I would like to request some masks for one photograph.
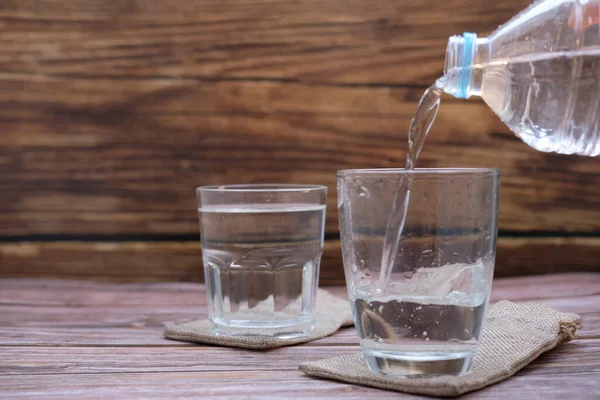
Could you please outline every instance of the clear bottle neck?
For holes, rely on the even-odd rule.
[[[473,95],[481,96],[482,74],[481,68],[477,67],[490,60],[490,41],[486,38],[477,38],[476,34],[472,33],[465,33],[461,36],[453,36],[449,38],[446,55],[444,74],[436,83],[443,91],[457,98],[468,98]]]

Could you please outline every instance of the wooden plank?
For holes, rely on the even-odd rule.
[[[422,88],[405,89],[307,86],[302,84],[174,81],[146,80],[97,81],[5,75],[0,82],[0,128],[3,132],[0,142],[5,154],[0,159],[0,221],[3,235],[54,234],[88,234],[197,233],[195,186],[209,184],[276,182],[317,183],[329,186],[327,226],[328,233],[338,232],[335,170],[351,168],[400,167],[407,147],[405,133]],[[597,203],[600,198],[600,188],[590,183],[600,171],[593,158],[567,157],[536,152],[517,140],[483,103],[453,100],[444,103],[419,165],[426,167],[490,167],[502,169],[500,229],[528,231],[598,231]]]
[[[36,376],[24,375],[1,378],[4,393],[13,398],[37,399],[62,398],[73,396],[95,398],[117,397],[154,398],[199,398],[264,399],[333,399],[337,398],[352,399],[376,398],[381,399],[423,399],[420,397],[303,376],[300,371],[281,371],[276,374],[276,382],[272,371],[255,371],[231,372],[215,371],[217,372],[181,372],[101,374],[45,375]],[[536,375],[518,375],[508,380],[464,397],[470,399],[526,398],[531,399],[563,399],[568,396],[572,395],[579,399],[594,399],[599,394],[597,372],[580,372],[582,373],[555,374],[551,377]]]
[[[12,398],[63,398],[67,396],[90,397],[167,398],[210,398],[247,399],[338,398],[361,399],[365,396],[377,394],[378,398],[397,399],[399,394],[322,380],[314,379],[304,376],[298,371],[281,371],[276,376],[275,383],[273,371],[245,371],[236,373],[228,372],[216,372],[206,373],[182,372],[139,374],[126,373],[110,376],[103,374],[80,374],[64,376],[65,380],[59,383],[57,379],[60,375],[44,375],[36,377],[24,376],[0,378],[4,392]],[[421,397],[407,395],[401,398],[416,399]]]
[[[566,297],[591,296],[600,294],[600,274],[596,273],[564,273],[562,274],[543,275],[514,277],[508,278],[494,279],[491,300],[496,301],[504,299],[515,301],[529,301],[546,300],[555,298]]]
[[[34,347],[45,346],[68,347],[97,346],[101,347],[108,346],[119,346],[127,348],[153,346],[174,348],[179,347],[192,347],[196,345],[190,343],[167,341],[162,336],[163,329],[158,327],[150,329],[130,327],[36,327],[8,327],[0,326],[0,345],[3,349],[9,346],[30,346]],[[355,333],[354,340],[349,344],[358,343]]]
[[[38,346],[66,347],[72,346],[76,347],[89,346],[116,346],[129,348],[150,346],[157,347],[188,347],[197,345],[189,343],[166,340],[162,337],[162,327],[156,327],[151,328],[137,327],[59,326],[55,327],[41,326],[1,326],[0,331],[0,346]],[[311,346],[343,346],[358,345],[358,336],[354,328],[346,328],[339,331],[334,335],[311,342]],[[577,336],[578,340],[587,340],[600,339],[600,312],[583,313],[579,311],[584,320],[584,328]],[[193,315],[205,316],[207,314],[201,314],[191,311],[182,321]]]
[[[197,233],[195,186],[208,184],[286,182],[326,184],[329,188],[327,226],[328,233],[338,232],[335,173],[338,169],[393,167],[402,166],[407,146],[405,133],[422,89],[305,86],[301,84],[241,82],[196,82],[185,80],[104,80],[59,79],[5,74],[0,81],[0,128],[3,134],[0,140],[0,221],[3,235],[54,234],[88,234]],[[527,231],[597,231],[600,224],[596,205],[600,198],[600,189],[592,183],[600,169],[593,158],[557,156],[536,152],[515,138],[483,103],[454,100],[445,101],[419,162],[422,167],[490,167],[502,169],[500,229]]]
[[[498,247],[496,263],[496,276],[534,275],[541,273],[549,273],[579,271],[600,272],[600,263],[596,257],[600,257],[600,238],[565,237],[524,237],[522,238],[500,238]]]
[[[320,358],[354,352],[357,350],[357,346],[332,346],[328,348],[317,346],[305,345],[285,347],[275,351],[259,352],[248,350],[207,346],[177,347],[64,347],[59,349],[50,347],[8,347],[3,349],[3,357],[0,361],[0,376],[5,375],[77,374],[86,373],[167,372],[206,372],[229,371],[233,373],[241,371],[297,371],[300,363]],[[596,348],[597,343],[591,341],[586,345],[589,350]]]
[[[0,346],[45,346],[66,347],[73,346],[77,347],[88,346],[117,346],[130,348],[150,346],[159,347],[186,347],[195,346],[194,344],[165,340],[162,336],[162,327],[155,326],[151,328],[138,326],[125,327],[113,326],[109,327],[87,326],[44,326],[0,326]],[[584,320],[584,327],[577,336],[578,340],[587,340],[600,339],[600,312],[584,312],[577,309],[571,311],[578,312]],[[311,342],[311,346],[330,346],[355,345],[359,343],[357,334],[354,328],[346,328],[339,331],[334,335]],[[207,315],[191,310],[186,316],[177,322],[186,320],[192,317],[201,317]],[[567,311],[562,304],[552,305],[562,311]]]
[[[0,277],[46,277],[79,278],[129,282],[174,281],[193,282],[203,281],[202,259],[199,242],[64,242],[0,243]],[[495,273],[496,277],[542,274],[562,272],[600,272],[600,266],[596,260],[600,259],[600,238],[499,238]],[[321,265],[320,284],[324,286],[345,285],[340,242],[336,240],[326,241]]]
[[[201,306],[195,307],[151,306],[123,307],[113,311],[114,307],[50,307],[12,306],[0,306],[0,325],[4,327],[42,327],[53,328],[62,327],[69,328],[86,327],[92,329],[96,327],[106,327],[129,328],[133,334],[140,329],[153,329],[160,334],[164,326],[169,323],[187,321],[206,317],[207,313],[206,308]],[[564,312],[593,313],[597,311],[597,303],[600,299],[600,295],[588,296],[551,299],[543,300],[550,306]],[[598,330],[598,326],[590,326],[590,329]],[[199,292],[199,296],[203,297],[203,293]]]
[[[99,243],[67,242],[8,244],[0,244],[0,275],[4,277],[36,277],[64,277],[97,279],[101,278],[126,281],[201,281],[203,277],[202,259],[199,240],[197,243],[187,242],[182,243],[166,242]]]
[[[345,329],[327,338],[300,346],[295,346],[264,352],[186,344],[167,340],[161,337],[158,325],[150,330],[134,324],[127,330],[117,327],[127,320],[154,324],[169,314],[203,308],[201,300],[191,295],[202,291],[202,285],[179,283],[133,284],[113,284],[84,281],[67,281],[36,279],[21,280],[2,279],[0,286],[0,336],[2,356],[0,363],[0,384],[5,395],[11,398],[61,398],[74,395],[81,398],[110,397],[152,397],[255,398],[364,398],[371,395],[380,398],[414,398],[410,396],[331,381],[308,378],[296,369],[301,361],[358,351],[355,329]],[[487,399],[512,397],[559,399],[570,393],[579,398],[596,398],[600,388],[596,377],[600,371],[600,335],[592,338],[581,334],[577,339],[542,356],[508,380],[465,397]],[[587,330],[592,315],[592,328],[600,331],[599,295],[595,294],[600,274],[564,274],[538,277],[502,279],[496,281],[493,297],[504,296],[511,299],[542,300],[559,309],[569,309],[582,313]],[[21,331],[22,341],[16,335],[13,343],[6,339],[6,327],[9,320]],[[42,338],[54,329],[54,343]],[[344,295],[345,288],[338,287],[331,290],[338,295]],[[157,299],[175,297],[162,307]],[[52,323],[62,325],[62,332],[56,328],[48,328]],[[70,340],[78,335],[85,341]],[[118,342],[110,344],[111,337]],[[45,300],[51,305],[43,306]],[[137,343],[132,338],[140,337]]]
[[[356,352],[358,343],[351,346],[341,345],[325,347],[309,345],[285,347],[275,351],[261,352],[228,348],[199,346],[185,347],[74,347],[69,348],[16,346],[3,348],[3,356],[0,362],[0,376],[13,375],[84,374],[106,374],[111,373],[206,372],[229,371],[233,373],[241,371],[296,371],[301,362]],[[576,340],[555,349],[535,361],[525,369],[524,373],[528,376],[574,373],[600,372],[600,338],[590,340]]]
[[[0,326],[0,346],[41,346],[66,347],[98,346],[143,347],[147,346],[162,347],[183,347],[196,346],[189,343],[172,341],[164,339],[162,335],[163,330],[162,326],[145,327],[140,324],[143,317],[154,318],[151,313],[147,313],[135,321],[136,316],[131,317],[131,326],[117,326],[103,327],[91,324],[76,326],[65,324],[61,326],[48,326],[42,323],[34,323],[24,326]],[[600,339],[600,311],[584,312],[577,308],[568,310],[569,304],[552,304],[561,311],[572,311],[580,314],[584,320],[584,326],[576,338],[583,340]],[[359,343],[357,334],[354,328],[346,328],[339,331],[334,335],[311,342],[311,346],[330,346],[355,345]],[[207,312],[191,309],[185,315],[180,313],[181,317],[175,322],[182,322],[186,320],[205,317]]]
[[[174,283],[134,284],[114,284],[85,281],[1,279],[0,284],[0,345],[65,346],[101,345],[106,346],[148,346],[185,347],[190,345],[163,339],[162,332],[164,324],[170,322],[179,322],[203,317],[207,315],[204,286],[196,284]],[[579,313],[584,319],[584,326],[577,338],[584,339],[600,339],[600,310],[598,310],[600,274],[563,274],[536,277],[497,279],[493,285],[492,302],[504,299],[515,301],[542,301],[561,311]],[[315,346],[356,345],[358,341],[354,328],[341,330],[334,335],[311,343]],[[345,299],[347,290],[343,287],[332,287],[327,290]]]
[[[1,278],[0,283],[0,304],[6,306],[99,307],[116,308],[164,306],[171,307],[204,307],[206,304],[203,285],[196,283],[173,282],[139,283],[112,283],[89,280],[43,279],[13,279]],[[532,301],[557,298],[570,298],[600,295],[600,273],[565,273],[557,274],[494,279],[491,301],[498,301],[504,299],[515,301]],[[346,286],[320,286],[340,298],[347,298]]]
[[[0,277],[63,277],[145,282],[150,281],[203,281],[202,257],[199,242],[126,242],[122,243],[56,242],[0,243]],[[321,264],[321,285],[344,284],[339,241],[326,241]]]
[[[73,76],[138,76],[294,79],[313,82],[408,83],[429,83],[441,74],[447,38],[464,31],[489,32],[528,5],[528,0],[511,0],[496,4],[472,0],[401,2],[387,0],[359,1],[285,0],[275,1],[181,1],[174,3],[167,0],[144,2],[134,0],[122,1],[70,1],[67,5],[59,1],[23,2],[9,0],[3,2],[0,14],[3,29],[0,33],[0,70],[41,74],[61,74]]]

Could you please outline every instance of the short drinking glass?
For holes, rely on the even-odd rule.
[[[480,169],[375,169],[371,170],[347,170],[338,172],[338,201],[343,258],[348,291],[365,361],[372,371],[382,374],[412,376],[423,376],[449,374],[456,375],[467,372],[480,342],[493,276],[497,232],[498,174],[496,170]],[[406,217],[395,258],[382,268],[382,257],[386,228],[402,179],[407,179],[410,190],[407,203]],[[382,275],[386,267],[389,273]]]
[[[216,333],[227,335],[261,335],[285,338],[304,336],[312,330],[315,310],[315,296],[318,283],[320,259],[322,254],[325,217],[326,186],[288,185],[230,185],[201,187],[197,189],[204,271],[207,290],[209,317]]]

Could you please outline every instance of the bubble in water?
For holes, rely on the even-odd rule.
[[[370,193],[369,190],[365,187],[364,186],[360,186],[359,189],[359,197],[370,197]]]

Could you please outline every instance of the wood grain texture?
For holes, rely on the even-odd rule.
[[[0,306],[2,326],[8,328],[40,328],[47,329],[66,328],[91,329],[98,327],[129,328],[132,334],[137,330],[150,329],[161,331],[165,324],[202,318],[207,316],[206,305],[198,304],[193,306],[148,306],[122,307],[116,310],[111,310],[111,307],[55,307],[51,306],[43,307],[33,307],[28,305]],[[600,299],[600,295],[593,296],[565,297],[551,299],[545,302],[551,306],[563,311],[574,312],[575,308],[578,313],[594,315],[592,325],[585,328],[591,330],[587,333],[599,331],[597,304]],[[205,294],[203,290],[197,289],[198,298],[204,298]]]
[[[2,156],[0,160],[0,217],[2,235],[190,233],[198,231],[194,187],[207,184],[285,182],[326,184],[329,188],[327,232],[337,233],[335,172],[340,169],[390,167],[400,166],[406,151],[405,133],[422,88],[337,88],[276,83],[192,82],[185,80],[100,81],[73,79],[36,78],[10,75],[0,79],[0,120]],[[520,231],[569,231],[594,232],[599,229],[597,203],[600,198],[600,189],[591,183],[600,172],[596,159],[543,154],[532,150],[515,138],[482,103],[447,99],[419,162],[422,167],[492,167],[501,169],[500,229]]]
[[[4,392],[12,398],[39,399],[51,399],[75,396],[82,398],[119,397],[124,396],[138,398],[160,398],[175,397],[185,399],[189,398],[240,399],[355,399],[375,398],[388,400],[403,399],[428,399],[425,397],[402,394],[323,380],[317,380],[302,376],[300,372],[290,371],[282,371],[277,374],[278,384],[273,384],[273,371],[245,371],[241,373],[227,372],[193,372],[153,373],[92,374],[21,376],[2,378]],[[529,376],[523,373],[504,382],[478,392],[460,397],[466,399],[485,399],[494,400],[504,396],[534,399],[562,399],[573,394],[584,400],[596,400],[598,393],[597,372],[582,372],[574,374],[554,374],[550,376]]]
[[[261,363],[257,363],[257,357],[240,357],[240,353],[246,355],[251,352],[236,349],[205,346],[171,347],[164,346],[150,347],[93,347],[63,348],[61,353],[52,347],[12,346],[3,349],[3,358],[0,362],[0,375],[20,375],[35,376],[53,374],[69,375],[73,374],[126,373],[213,372],[230,372],[234,374],[241,372],[271,371],[275,374],[284,371],[295,371],[300,363],[317,359],[356,352],[358,341],[352,345],[319,346],[315,345],[283,348],[275,352],[265,352],[260,354]],[[600,372],[600,361],[597,354],[600,350],[600,339],[574,340],[567,346],[559,347],[538,360],[527,372],[525,376],[537,376],[574,373]],[[357,332],[351,332],[355,337]]]
[[[153,282],[166,281],[199,282],[203,281],[202,257],[199,242],[175,242],[171,241],[147,242],[57,242],[0,243],[0,277],[67,277],[127,282]],[[594,238],[499,238],[494,276],[499,277],[567,272],[600,272],[600,266],[596,260],[600,259],[600,239]],[[328,240],[325,244],[321,265],[320,279],[321,285],[345,285],[341,248],[339,240]]]
[[[467,0],[374,1],[350,0],[203,0],[86,0],[3,0],[0,9],[0,276],[65,277],[128,281],[200,281],[202,273],[197,230],[195,187],[204,184],[278,182],[319,183],[329,186],[327,237],[320,284],[343,284],[335,198],[335,171],[342,168],[397,167],[406,153],[406,129],[422,90],[441,74],[447,37],[464,31],[489,32],[530,3],[525,0],[498,2]],[[347,398],[421,398],[306,377],[296,369],[300,361],[357,351],[357,336],[353,327],[305,345],[264,352],[236,350],[169,341],[162,337],[163,324],[206,316],[204,287],[193,283],[141,283],[113,284],[82,281],[0,279],[0,397],[32,399],[75,398]],[[600,196],[596,183],[600,168],[596,160],[537,153],[518,141],[482,103],[445,99],[422,159],[422,167],[494,167],[502,171],[500,227],[514,233],[549,232],[557,237],[500,238],[496,276],[576,270],[598,271],[599,238],[559,237],[564,231],[592,235],[600,231],[597,206]],[[464,398],[599,398],[600,279],[598,274],[569,274],[495,280],[492,300],[543,301],[560,310],[581,313],[585,325],[577,340],[543,356],[511,379]],[[345,297],[345,287],[336,287],[332,292]]]
[[[164,306],[187,306],[200,307],[206,305],[202,285],[194,282],[158,282],[114,283],[85,280],[30,278],[1,278],[0,283],[0,304],[14,306],[30,305],[35,306],[111,307]],[[600,295],[600,273],[565,273],[559,274],[504,278],[494,278],[491,301],[498,301],[504,299],[523,302],[582,296],[586,297]],[[346,299],[346,286],[334,286],[320,285],[334,295]]]
[[[75,1],[64,3],[57,1],[4,1],[0,9],[1,35],[0,71],[94,77],[182,77],[232,79],[275,79],[323,82],[399,84],[429,83],[441,74],[447,37],[464,31],[489,32],[529,4],[527,0],[511,0],[497,4],[472,0],[454,0],[441,3],[435,0],[424,0],[417,2],[380,0],[364,1],[283,0],[181,1],[174,3],[168,0],[152,1],[129,0],[109,1],[96,0],[91,2]]]
[[[142,283],[114,284],[89,281],[33,279],[1,279],[0,287],[0,344],[7,345],[31,344],[50,346],[99,344],[114,346],[190,346],[186,343],[166,341],[162,338],[162,327],[167,323],[196,319],[207,315],[204,287],[196,283]],[[578,338],[600,338],[600,312],[597,308],[600,292],[600,274],[571,273],[567,274],[495,279],[493,286],[491,302],[507,299],[524,302],[543,301],[561,311],[578,313],[584,317],[585,323]],[[322,345],[357,345],[357,338],[352,328],[310,343]],[[347,299],[345,286],[327,287],[333,294]]]
[[[329,188],[327,230],[329,238],[321,281],[342,284],[335,196],[335,173],[338,169],[396,167],[402,165],[406,150],[406,129],[423,89],[441,74],[447,37],[467,30],[487,34],[526,6],[530,1],[424,0],[417,1],[231,0],[182,1],[156,0],[27,1],[7,0],[0,4],[0,267],[0,276],[67,276],[119,280],[201,280],[195,244],[174,242],[170,237],[192,237],[198,232],[194,187],[209,184],[283,182],[326,184]],[[550,233],[557,239],[516,239],[499,247],[497,276],[571,270],[596,271],[596,238],[559,238],[565,231],[591,236],[600,231],[597,206],[600,192],[595,182],[600,170],[597,160],[537,153],[516,139],[482,102],[445,99],[419,164],[425,167],[498,167],[502,174],[500,229],[511,234]],[[112,243],[123,239],[138,241],[129,243]]]
[[[82,399],[104,397],[169,398],[231,398],[235,399],[340,398],[361,399],[371,397],[390,399],[419,397],[306,377],[297,368],[299,362],[358,351],[358,342],[354,328],[344,329],[329,337],[299,346],[287,347],[265,352],[197,345],[167,340],[162,337],[162,325],[172,319],[196,318],[206,312],[203,285],[188,283],[144,283],[114,284],[85,281],[30,279],[0,279],[0,384],[3,396],[11,398],[60,398],[75,396]],[[600,312],[598,294],[600,274],[564,274],[534,277],[499,279],[494,282],[492,300],[542,301],[559,310],[577,312],[583,316],[584,328],[575,340],[545,354],[508,380],[464,397],[475,399],[490,399],[516,397],[528,398],[561,399],[569,396],[580,399],[595,399],[600,392],[600,383],[596,378],[600,372]],[[328,289],[338,296],[345,296],[345,287]]]

